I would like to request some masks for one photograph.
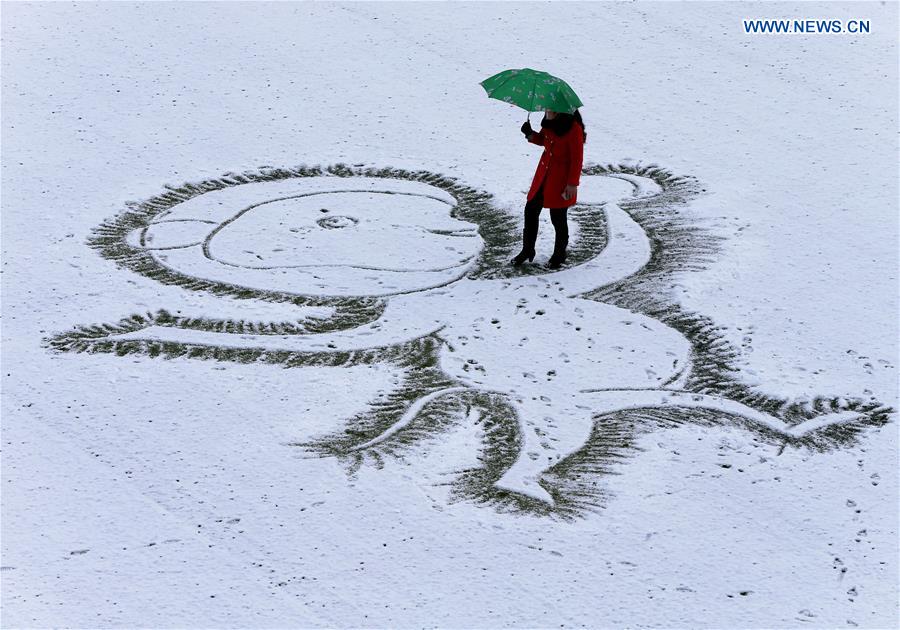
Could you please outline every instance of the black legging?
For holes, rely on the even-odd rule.
[[[539,218],[543,205],[543,183],[532,199],[525,204],[524,215],[523,248],[529,250],[534,249],[539,227]],[[549,208],[551,221],[555,229],[555,235],[554,254],[561,256],[565,254],[568,241],[567,208]]]

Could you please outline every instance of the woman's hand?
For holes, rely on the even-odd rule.
[[[526,137],[527,138],[534,132],[530,124],[530,121],[526,121],[521,127],[521,131]]]
[[[576,196],[577,190],[577,186],[573,185],[567,185],[562,194],[562,198],[567,200]]]

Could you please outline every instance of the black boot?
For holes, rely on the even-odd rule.
[[[526,259],[532,261],[535,256],[535,243],[537,238],[539,223],[539,217],[541,209],[541,200],[539,197],[534,199],[530,203],[526,204],[524,216],[523,243],[520,253],[513,258],[510,262],[515,266],[521,266]]]
[[[519,254],[516,255],[511,261],[514,266],[521,266],[525,260],[533,261],[535,255],[535,251],[533,248],[529,250],[524,247]]]
[[[566,259],[566,253],[563,251],[562,253],[554,252],[546,264],[549,269],[559,269]]]
[[[567,213],[567,208],[550,209],[551,220],[555,229],[555,236],[554,251],[550,259],[548,260],[547,267],[551,269],[559,269],[566,259],[566,251],[568,242]]]

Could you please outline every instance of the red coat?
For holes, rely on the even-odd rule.
[[[577,195],[563,200],[562,195],[566,186],[579,184],[583,163],[583,128],[577,121],[573,121],[571,128],[564,136],[559,136],[551,130],[546,128],[532,135],[528,141],[534,144],[544,146],[544,151],[539,162],[527,197],[529,202],[544,182],[543,208],[557,208],[570,207],[576,203]]]

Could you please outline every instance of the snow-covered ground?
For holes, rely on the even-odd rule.
[[[6,3],[2,8],[2,627],[553,627],[898,627],[898,418],[860,426],[855,400],[898,408],[898,3],[557,3]],[[493,272],[475,228],[492,216],[515,235],[539,150],[520,136],[524,112],[487,98],[478,82],[501,69],[528,66],[567,78],[584,103],[586,168],[578,198],[595,220],[572,221],[573,263],[557,274]],[[642,294],[627,279],[649,263],[649,222],[669,213],[717,241],[716,251],[701,266],[684,251],[683,273],[640,277]],[[154,196],[230,173],[265,174],[304,165],[324,170],[246,183],[237,181],[145,217],[124,238],[132,263],[96,242],[98,232]],[[869,19],[866,35],[745,35],[742,18]],[[704,358],[723,356],[673,325],[690,315],[718,324],[713,342],[741,350],[723,390],[700,389]],[[625,308],[650,288],[663,290],[678,317]],[[835,414],[765,409],[765,401],[816,399],[833,400]],[[486,482],[471,474],[505,461],[504,441],[519,439],[523,456]],[[396,169],[387,176],[338,178],[337,164]],[[187,341],[203,358],[150,356]],[[536,263],[545,262],[553,240],[545,211]],[[417,404],[396,398],[429,379],[431,390]],[[607,245],[596,259],[577,257],[589,249],[594,228]],[[520,414],[519,437],[488,425]],[[439,368],[402,359],[432,351],[441,353]],[[123,328],[86,334],[85,329],[143,315]],[[456,179],[463,190],[423,181],[428,172]],[[571,297],[612,283],[623,291]],[[285,293],[338,299],[277,301]],[[343,350],[352,358],[339,365],[322,359]],[[684,245],[662,230],[662,249]],[[440,348],[413,346],[423,334]],[[216,286],[248,287],[245,297]],[[99,352],[69,353],[80,342]],[[645,431],[614,432],[645,421]],[[833,433],[847,422],[857,436]]]

